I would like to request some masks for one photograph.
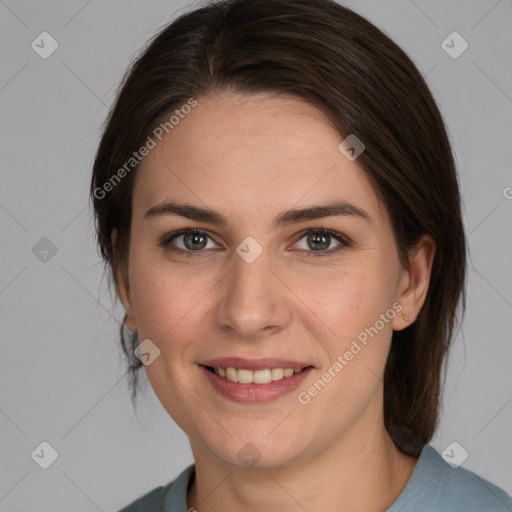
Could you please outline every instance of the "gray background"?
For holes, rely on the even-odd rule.
[[[117,340],[117,322],[122,312],[109,293],[95,245],[87,194],[92,163],[102,123],[122,75],[135,52],[160,28],[188,5],[177,0],[129,1],[52,1],[0,0],[0,144],[1,164],[0,205],[0,321],[2,341],[0,363],[0,511],[114,511],[154,487],[168,482],[193,460],[187,438],[164,411],[148,384],[139,401],[137,419],[131,407],[124,366]],[[509,321],[512,315],[512,199],[512,146],[512,2],[508,0],[395,0],[391,1],[361,0],[342,2],[373,21],[405,49],[427,79],[445,117],[457,157],[465,206],[464,214],[472,257],[468,281],[468,311],[452,350],[441,425],[432,443],[440,452],[455,440],[470,454],[464,465],[512,493],[512,337]],[[46,471],[32,460],[31,453],[43,441],[50,442],[60,456]],[[58,40],[59,48],[44,60],[30,46],[43,30]],[[455,60],[440,45],[455,30],[470,44],[468,50]],[[31,249],[45,236],[58,248],[42,262]]]

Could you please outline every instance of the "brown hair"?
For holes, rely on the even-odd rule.
[[[453,155],[441,114],[421,74],[403,51],[381,31],[361,16],[331,0],[229,0],[211,3],[181,16],[158,33],[135,60],[126,74],[106,122],[95,160],[90,193],[94,206],[98,244],[111,278],[115,269],[121,269],[126,282],[131,218],[133,181],[137,165],[120,176],[119,171],[165,116],[190,99],[225,91],[247,94],[262,92],[294,95],[319,108],[336,127],[343,138],[354,133],[367,147],[358,158],[390,216],[397,249],[403,265],[408,267],[407,253],[425,233],[433,237],[436,247],[428,295],[416,321],[404,330],[394,332],[384,377],[384,409],[385,425],[395,444],[405,455],[418,456],[424,444],[432,438],[438,423],[442,370],[446,371],[446,354],[452,339],[458,304],[465,308],[466,241],[461,216],[461,202]],[[137,376],[142,365],[132,352],[138,344],[137,333],[125,329],[126,315],[120,330],[122,347],[128,360],[133,401],[137,391]],[[115,228],[119,234],[114,248],[110,237]]]

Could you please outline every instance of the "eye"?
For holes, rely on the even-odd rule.
[[[301,247],[297,247],[302,251],[309,256],[329,256],[345,247],[349,247],[351,243],[345,236],[339,233],[321,228],[312,228],[302,233],[298,241],[293,245],[297,245],[304,240]],[[189,257],[190,256],[200,255],[204,249],[214,249],[218,247],[207,233],[201,230],[194,228],[187,228],[171,233],[165,236],[159,244],[175,253]],[[334,240],[337,244],[333,249],[332,246]],[[213,245],[209,246],[209,240]]]
[[[178,254],[183,254],[187,256],[193,256],[195,252],[200,252],[204,249],[211,249],[216,247],[208,246],[208,242],[209,240],[213,242],[210,237],[206,232],[196,229],[184,229],[165,236],[159,244]]]
[[[303,233],[296,245],[303,240],[304,242],[300,248],[298,249],[306,251],[307,256],[327,256],[339,251],[340,250],[351,245],[350,241],[345,237],[342,234],[321,228],[312,228]],[[333,241],[337,241],[337,245],[333,248],[331,248]]]

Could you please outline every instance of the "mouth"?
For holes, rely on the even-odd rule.
[[[219,358],[198,363],[198,367],[211,385],[210,389],[224,397],[236,402],[251,403],[262,403],[275,400],[289,394],[300,386],[316,368],[311,364],[286,359],[270,358],[248,360],[243,358],[228,357],[230,358]]]
[[[260,370],[253,370],[242,368],[215,366],[202,365],[209,371],[224,379],[235,383],[248,384],[267,384],[285,379],[312,367],[311,365],[297,368],[285,368],[281,367],[258,369]]]

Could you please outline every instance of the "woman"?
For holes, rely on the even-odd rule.
[[[150,492],[122,511],[318,510],[339,511],[512,510],[512,500],[504,491],[464,468],[453,469],[428,443],[437,429],[441,378],[458,311],[463,312],[466,250],[456,169],[442,117],[420,73],[400,48],[364,18],[330,0],[227,0],[187,13],[161,31],[132,65],[109,115],[97,154],[91,187],[99,244],[126,312],[120,336],[129,362],[135,399],[138,373],[142,367],[165,410],[188,435],[195,461],[173,482]]]

